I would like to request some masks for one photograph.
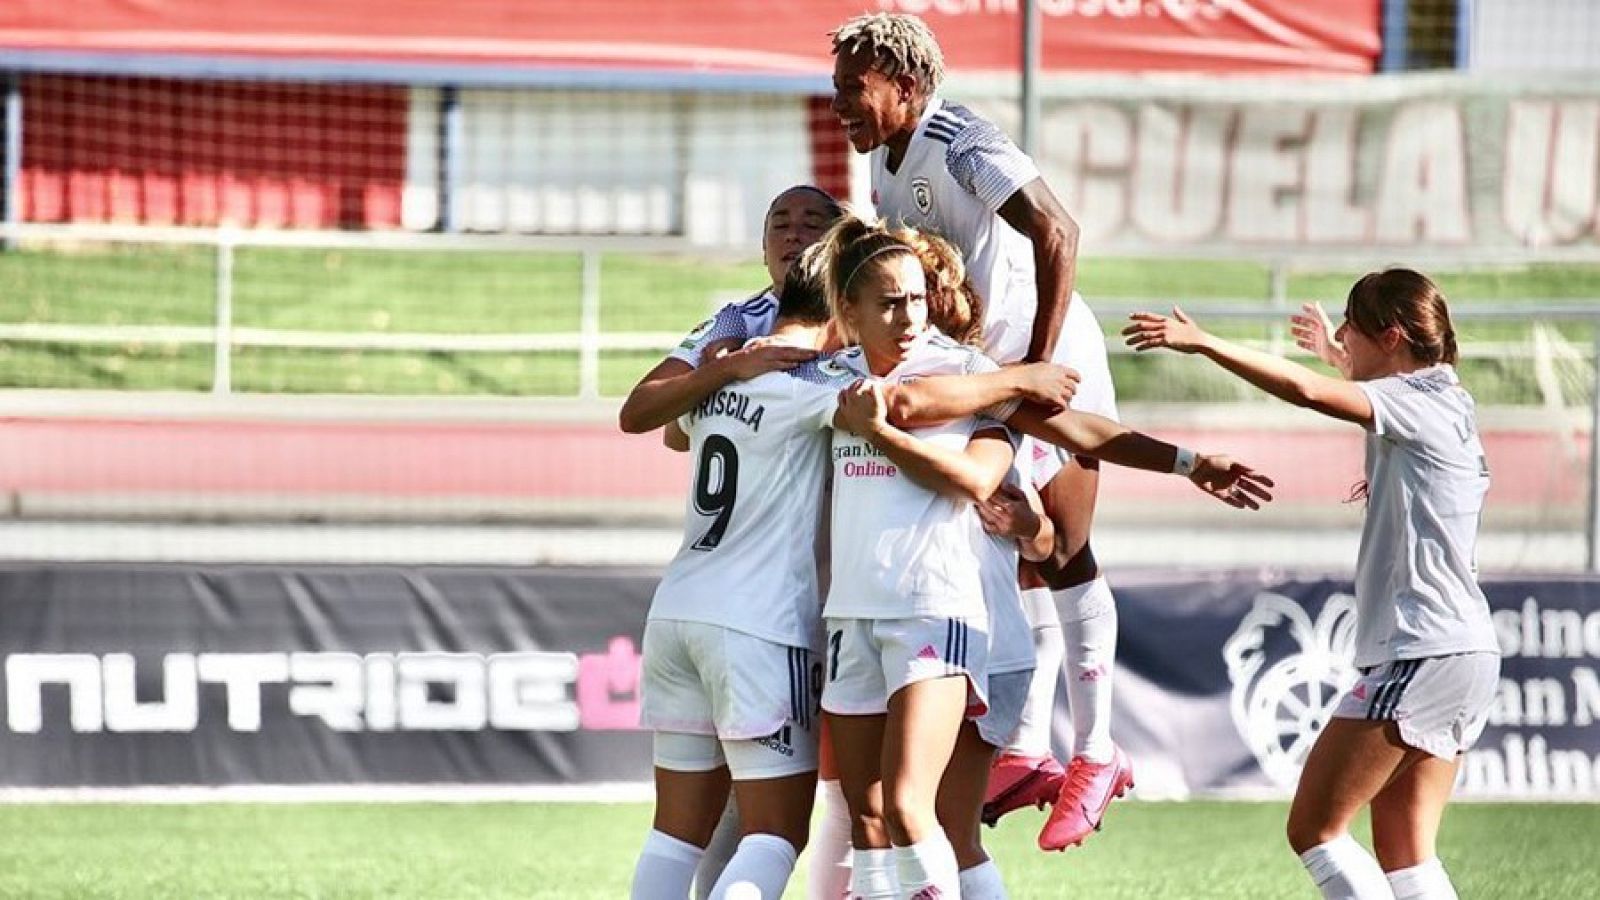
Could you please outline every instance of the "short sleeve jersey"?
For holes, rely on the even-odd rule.
[[[678,421],[689,437],[694,479],[686,505],[684,538],[654,595],[648,618],[715,624],[788,646],[814,647],[819,636],[820,614],[816,552],[832,424],[839,390],[856,380],[853,374],[812,361],[787,372],[773,372],[719,389]]]
[[[834,430],[832,445],[831,583],[825,610],[827,617],[885,619],[924,617],[987,619],[980,571],[982,528],[971,503],[941,496],[917,483],[867,440],[841,430]],[[887,377],[891,380],[928,375],[969,374],[993,370],[997,366],[980,352],[935,332],[915,344],[909,357]],[[937,426],[910,430],[918,439],[951,451],[963,451],[974,433],[986,427],[1004,427],[985,417],[969,417]],[[856,377],[872,378],[859,346],[836,354],[830,363]]]
[[[970,281],[985,301],[984,340],[986,353],[1000,362],[1013,362],[1027,355],[1037,304],[1032,244],[1026,236],[1012,228],[997,213],[1003,202],[1040,175],[1036,165],[997,126],[962,106],[934,98],[927,106],[896,172],[888,171],[888,147],[879,147],[870,157],[872,199],[879,215],[892,222],[938,233],[962,252]]]
[[[1490,479],[1488,467],[1476,426],[1474,401],[1449,365],[1438,366],[1358,384],[1373,406],[1374,422],[1366,440],[1365,472],[1368,486],[1368,502],[1356,572],[1357,628],[1355,664],[1365,667],[1396,660],[1477,651],[1499,651],[1487,603],[1477,581],[1476,546],[1479,522]]]
[[[705,347],[718,341],[730,339],[741,341],[770,334],[777,317],[779,301],[769,289],[744,301],[727,304],[687,334],[681,343],[669,353],[669,357],[688,363],[693,368],[699,368]]]

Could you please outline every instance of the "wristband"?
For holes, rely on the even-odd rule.
[[[1171,473],[1187,478],[1194,472],[1198,464],[1198,456],[1195,451],[1181,447],[1177,447],[1176,456]]]

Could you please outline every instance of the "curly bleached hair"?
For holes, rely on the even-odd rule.
[[[875,58],[877,69],[891,79],[905,72],[913,76],[926,94],[931,95],[940,85],[944,76],[944,62],[942,52],[931,30],[919,17],[906,14],[875,13],[850,19],[832,34],[832,52],[836,55],[868,52]]]

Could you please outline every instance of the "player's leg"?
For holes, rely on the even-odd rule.
[[[737,850],[742,831],[736,800],[730,796],[696,870],[694,878],[694,895],[697,900],[707,900],[711,895],[712,889]]]
[[[851,870],[851,819],[839,780],[838,771],[833,759],[832,744],[825,717],[819,744],[819,795],[816,827],[809,844],[807,871],[807,900],[841,900],[848,896]]]
[[[806,842],[816,789],[818,713],[814,688],[820,673],[811,650],[777,644],[737,632],[723,633],[725,667],[718,674],[716,707],[719,732],[735,736],[721,741],[731,774],[743,832],[736,850],[710,894],[717,900],[726,896],[781,897]]]
[[[940,780],[952,755],[968,704],[969,680],[960,674],[914,681],[892,694],[883,739],[883,787],[885,822],[894,845],[901,890],[908,895],[932,887],[941,893],[930,896],[959,896],[959,869],[953,848],[938,822],[936,803]]]
[[[968,900],[1004,900],[1007,895],[1000,872],[983,847],[980,827],[986,782],[999,750],[1016,731],[1026,703],[1033,672],[1024,670],[990,675],[988,679],[988,709],[983,716],[962,726],[952,757],[939,786],[938,805],[939,819],[954,849],[959,869],[960,895]]]
[[[1391,888],[1376,860],[1348,832],[1353,818],[1389,784],[1420,758],[1422,753],[1404,744],[1393,721],[1337,717],[1331,719],[1312,747],[1300,779],[1287,822],[1288,841],[1324,897],[1357,900],[1392,897]]]
[[[1392,719],[1402,741],[1421,756],[1380,791],[1371,804],[1374,849],[1397,900],[1454,900],[1456,893],[1437,854],[1436,841],[1444,810],[1454,785],[1462,755],[1477,741],[1497,694],[1500,660],[1494,653],[1466,653],[1415,661],[1411,676],[1375,713]]]
[[[844,801],[849,813],[852,851],[851,896],[871,900],[900,896],[896,866],[884,817],[882,762],[887,706],[887,692],[880,653],[873,632],[873,621],[860,619],[829,619],[825,680],[822,695],[823,718]]]
[[[1028,806],[1041,808],[1057,799],[1065,777],[1065,770],[1052,752],[1055,699],[1064,658],[1061,625],[1049,590],[1031,565],[1024,561],[1020,577],[1024,611],[1029,621],[1034,645],[1036,666],[1032,673],[1025,702],[1016,726],[996,757],[989,777],[982,817],[984,824],[994,825],[1007,813]]]
[[[1426,755],[1408,767],[1376,796],[1370,805],[1374,848],[1379,864],[1386,874],[1396,900],[1455,900],[1457,895],[1437,854],[1436,841],[1444,810],[1453,788],[1460,762]]]
[[[1064,642],[1064,679],[1075,740],[1063,785],[1038,841],[1043,849],[1058,850],[1079,843],[1100,826],[1109,803],[1132,787],[1132,766],[1111,739],[1112,683],[1118,626],[1114,597],[1099,570],[1090,541],[1099,487],[1099,462],[1060,453],[1060,470],[1041,491],[1041,498],[1057,529],[1056,553],[1040,566],[1040,573],[1052,591]],[[1066,320],[1057,358],[1080,373],[1081,380],[1072,408],[1113,418],[1118,416],[1103,334],[1096,317],[1081,297],[1074,295]]]
[[[680,900],[688,896],[697,867],[728,797],[730,778],[715,737],[658,732],[655,737],[655,777],[656,803],[653,822],[637,860],[631,892],[631,900]]]

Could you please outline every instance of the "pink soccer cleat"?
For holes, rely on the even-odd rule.
[[[990,771],[988,790],[981,812],[981,822],[992,827],[1007,813],[1030,805],[1041,809],[1058,796],[1067,774],[1059,762],[1051,756],[1032,757],[1011,753],[1003,753],[997,758]]]
[[[1038,838],[1040,849],[1047,851],[1060,851],[1079,844],[1100,827],[1105,812],[1112,800],[1122,796],[1134,786],[1131,764],[1120,748],[1115,748],[1110,763],[1098,764],[1077,756],[1069,764],[1064,782],[1049,817]]]

